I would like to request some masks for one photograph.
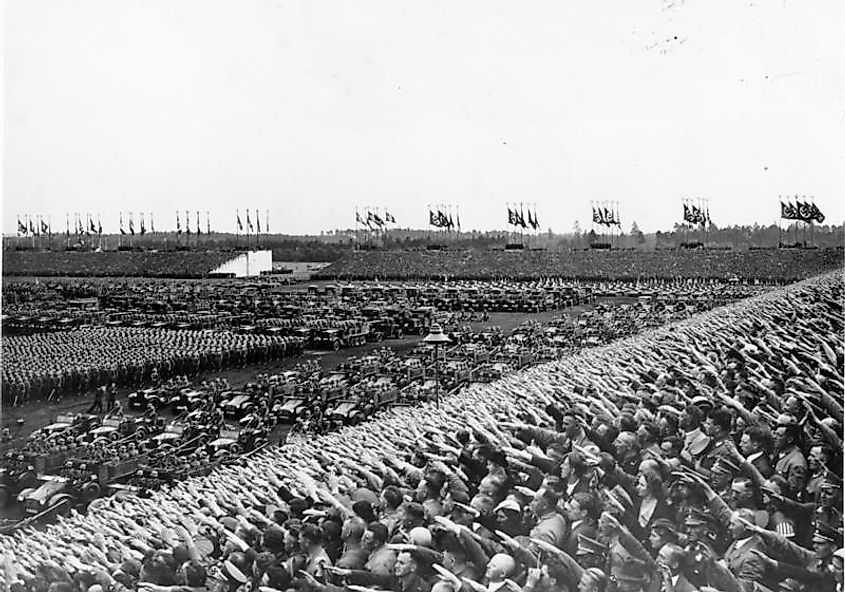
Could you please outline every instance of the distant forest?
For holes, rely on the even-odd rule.
[[[523,243],[526,248],[559,251],[588,248],[593,243],[610,243],[615,248],[646,250],[676,248],[685,243],[698,244],[711,248],[736,249],[777,248],[779,244],[787,245],[804,244],[821,248],[842,247],[845,243],[845,226],[817,225],[805,229],[794,225],[781,229],[776,225],[719,227],[712,225],[704,231],[678,224],[671,230],[644,234],[634,222],[629,228],[609,234],[596,233],[592,230],[584,231],[576,225],[570,232],[562,233],[551,231],[520,234],[503,231],[438,232],[413,229],[392,229],[388,233],[374,234],[348,229],[327,231],[315,236],[263,235],[259,237],[217,233],[189,236],[172,233],[155,233],[132,237],[111,235],[83,237],[56,235],[52,237],[4,237],[4,249],[64,250],[68,248],[80,250],[131,250],[215,250],[272,249],[275,261],[305,261],[324,262],[335,261],[352,249],[425,249],[437,245],[450,249],[474,249],[481,250],[503,248],[510,243]]]

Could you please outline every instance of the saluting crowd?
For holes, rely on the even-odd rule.
[[[328,592],[379,589],[400,592],[548,592],[833,591],[842,589],[842,550],[843,282],[839,274],[816,278],[483,385],[472,386],[440,404],[390,410],[371,422],[307,441],[266,450],[246,460],[150,495],[105,498],[43,530],[27,527],[0,538],[8,589],[55,592],[194,591],[298,590]]]

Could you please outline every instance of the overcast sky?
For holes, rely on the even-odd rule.
[[[428,204],[459,204],[463,229],[505,228],[507,202],[536,203],[541,225],[560,232],[590,225],[590,200],[617,200],[626,231],[634,220],[645,230],[668,229],[681,216],[681,198],[708,198],[715,224],[776,222],[778,195],[812,195],[830,222],[842,223],[845,211],[845,2],[804,0],[546,0],[526,2],[487,0],[8,0],[4,23],[4,128],[3,231],[14,232],[16,215],[50,215],[54,229],[63,229],[66,212],[100,213],[105,231],[117,232],[118,212],[154,212],[157,231],[175,228],[175,210],[210,211],[213,228],[233,232],[236,208],[269,211],[272,232],[301,233],[353,226],[355,206],[388,207],[401,226],[425,227]]]

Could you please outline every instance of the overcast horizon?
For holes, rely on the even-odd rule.
[[[624,231],[635,221],[643,231],[668,230],[681,219],[681,198],[706,198],[715,225],[778,223],[780,196],[813,199],[833,226],[845,221],[845,3],[832,1],[749,3],[742,5],[724,0],[657,0],[646,2],[400,2],[153,0],[12,0],[4,3],[3,234],[15,234],[17,215],[49,216],[55,233],[65,231],[65,213],[99,214],[105,233],[118,233],[119,212],[154,212],[156,230],[175,230],[177,210],[203,213],[210,212],[213,230],[235,232],[235,209],[269,212],[273,234],[317,235],[323,230],[354,228],[356,207],[388,208],[400,227],[426,228],[428,203],[458,205],[463,229],[505,229],[508,203],[535,204],[543,232],[570,233],[575,222],[588,231],[591,199],[618,201]]]

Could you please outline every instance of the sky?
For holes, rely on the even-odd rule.
[[[430,204],[451,204],[466,229],[505,229],[508,203],[535,204],[541,226],[559,232],[590,227],[590,200],[616,201],[625,230],[635,221],[645,231],[668,229],[681,218],[682,198],[706,199],[715,224],[775,224],[779,215],[778,196],[811,196],[831,223],[845,221],[845,3],[840,0],[532,0],[425,0],[6,0],[3,21],[3,232],[15,233],[16,216],[49,217],[54,230],[63,230],[67,213],[99,214],[105,232],[117,232],[120,213],[154,213],[156,230],[175,229],[177,212],[209,213],[213,230],[235,231],[235,210],[269,211],[270,231],[297,234],[355,226],[355,207],[387,209],[402,227],[425,228]]]

